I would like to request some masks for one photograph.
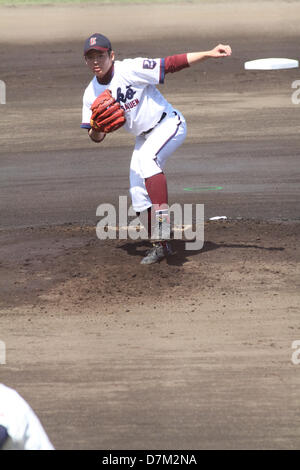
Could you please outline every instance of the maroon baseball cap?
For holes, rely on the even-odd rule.
[[[86,55],[88,51],[95,49],[96,50],[104,51],[108,51],[112,50],[111,44],[108,38],[101,34],[97,33],[96,33],[92,35],[87,39],[86,39],[84,47],[84,55]]]

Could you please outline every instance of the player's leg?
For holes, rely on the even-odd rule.
[[[152,229],[152,202],[147,191],[140,163],[143,152],[143,145],[145,142],[145,137],[138,137],[136,141],[134,152],[133,151],[130,167],[130,192],[132,200],[132,206],[138,216],[139,216],[142,223],[145,227],[148,233],[148,238],[151,239]],[[143,264],[152,264],[164,258],[166,254],[166,251],[170,251],[166,245],[158,242],[149,250],[141,262]],[[155,163],[153,166],[153,170],[157,175],[161,174],[161,170]]]
[[[137,137],[135,147],[132,156],[130,166],[130,191],[132,202],[132,206],[135,211],[137,216],[140,217],[142,223],[147,230],[149,239],[151,238],[151,209],[152,203],[145,186],[145,181],[142,175],[140,164],[140,151],[145,140],[145,137]]]
[[[185,118],[179,111],[175,110],[157,126],[155,128],[149,135],[147,141],[149,145],[153,147],[153,151],[156,157],[152,157],[157,161],[158,166],[163,170],[168,159],[184,141],[186,137],[187,129]]]
[[[179,113],[174,113],[168,117],[160,124],[145,138],[139,137],[132,160],[131,169],[131,194],[133,198],[133,207],[136,208],[141,205],[137,198],[144,200],[144,210],[148,205],[148,213],[151,204],[152,210],[152,219],[154,228],[153,232],[149,231],[149,223],[148,230],[151,234],[152,240],[156,242],[153,248],[147,256],[142,261],[143,264],[151,264],[161,259],[172,252],[171,248],[167,241],[170,239],[170,227],[168,210],[168,195],[166,178],[163,169],[168,158],[183,142],[186,136],[186,125],[183,116]],[[134,197],[136,200],[134,205]]]
[[[141,160],[140,165],[142,174],[145,180],[145,186],[152,203],[153,220],[155,221],[155,229],[152,235],[153,239],[170,239],[170,228],[168,208],[168,193],[166,177],[163,170],[168,159],[183,142],[186,136],[186,124],[183,116],[178,112],[173,112],[151,132],[142,147],[140,154]]]

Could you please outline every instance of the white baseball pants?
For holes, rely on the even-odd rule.
[[[186,122],[182,114],[178,110],[173,110],[158,124],[154,128],[151,132],[145,135],[137,136],[134,150],[132,156],[130,167],[130,191],[133,209],[137,212],[141,212],[147,210],[152,204],[145,186],[145,179],[154,175],[162,172],[169,156],[173,154],[178,147],[182,144],[186,136]]]

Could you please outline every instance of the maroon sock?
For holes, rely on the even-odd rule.
[[[151,234],[152,220],[151,222],[152,216],[151,208],[150,206],[147,210],[148,216],[148,237],[151,238]]]
[[[147,224],[148,237],[151,238],[151,224],[152,214],[151,209],[153,208],[149,207],[147,210],[147,222],[148,226]],[[140,215],[140,212],[136,212],[137,217],[141,216]]]
[[[154,207],[155,206],[168,205],[168,194],[166,177],[164,173],[160,173],[145,179],[145,185],[149,196]]]
[[[159,210],[160,211],[167,209],[168,201],[168,196],[167,183],[165,174],[162,172],[145,179],[145,184],[147,191],[152,203],[152,207],[148,209],[148,235],[150,239],[152,231],[151,233],[152,224],[156,218]]]

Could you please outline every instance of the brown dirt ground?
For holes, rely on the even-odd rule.
[[[184,240],[174,241],[176,255],[148,268],[139,264],[148,242],[116,240],[99,241],[96,237],[94,224],[78,223],[7,227],[3,220],[0,261],[1,323],[0,339],[6,343],[7,363],[0,366],[0,381],[17,389],[36,411],[56,449],[295,449],[299,447],[299,367],[291,363],[292,342],[300,338],[299,312],[300,302],[299,236],[300,225],[297,221],[229,220],[225,222],[206,222],[205,243],[201,251],[184,251]],[[203,67],[201,85],[208,97],[199,111],[204,123],[200,130],[192,124],[189,131],[190,143],[224,141],[228,143],[257,136],[257,140],[297,138],[297,111],[286,103],[283,87],[297,77],[297,71],[279,76],[272,72],[264,79],[254,72],[250,80],[240,69],[244,56],[255,58],[261,52],[270,53],[275,39],[281,55],[295,50],[297,17],[295,3],[281,3],[270,15],[270,4],[260,3],[261,16],[252,4],[218,6],[218,19],[211,5],[176,5],[172,23],[166,6],[154,7],[155,25],[152,31],[147,18],[149,7],[137,6],[123,7],[112,35],[123,56],[153,51],[153,56],[196,49],[198,41],[196,27],[199,23],[201,43],[207,45],[215,42],[216,33],[241,51],[219,74],[218,64]],[[58,151],[61,156],[66,149],[84,149],[91,144],[77,130],[82,90],[88,80],[86,71],[78,61],[84,37],[96,27],[92,7],[35,8],[2,9],[6,27],[1,34],[6,45],[1,66],[1,78],[10,83],[5,122],[1,122],[1,159],[17,152]],[[197,72],[182,77],[183,94],[172,76],[166,96],[182,109],[192,123],[194,114],[193,98],[200,87]],[[122,131],[105,146],[128,146],[128,139]],[[9,129],[21,119],[25,120],[13,142],[7,138]],[[214,108],[213,88],[220,88],[221,112]],[[174,41],[174,26],[182,18],[184,27]],[[14,39],[8,34],[11,20],[18,25]],[[289,120],[275,121],[279,108]],[[105,12],[115,13],[117,7],[106,7]],[[49,12],[47,28],[44,24],[45,11]],[[131,22],[138,25],[133,38]],[[286,21],[291,27],[282,30],[282,21]],[[253,117],[258,105],[262,113]],[[48,131],[44,125],[47,118],[50,122]],[[247,95],[242,94],[247,82]],[[26,44],[19,44],[24,35]]]

